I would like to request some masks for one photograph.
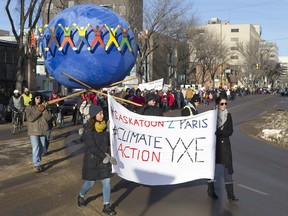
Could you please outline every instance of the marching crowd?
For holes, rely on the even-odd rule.
[[[131,111],[142,115],[163,116],[165,112],[175,109],[181,109],[181,116],[189,116],[198,114],[198,108],[200,104],[209,105],[215,102],[215,106],[218,111],[216,137],[216,163],[223,165],[225,184],[229,201],[234,202],[238,201],[233,192],[233,182],[232,178],[233,170],[231,145],[229,137],[233,134],[232,116],[227,110],[227,100],[233,100],[242,95],[241,91],[227,90],[222,88],[209,90],[202,89],[198,90],[188,87],[187,89],[162,91],[144,91],[127,88],[125,91],[110,90],[109,94],[119,98],[124,98],[125,103],[121,102],[125,107]],[[82,178],[84,182],[77,197],[78,206],[83,208],[86,204],[85,199],[85,195],[97,180],[101,180],[103,188],[103,213],[110,215],[114,215],[117,213],[110,207],[110,182],[112,165],[116,165],[117,161],[111,155],[109,137],[107,129],[108,113],[108,105],[106,95],[108,91],[102,91],[102,93],[97,95],[92,92],[83,93],[79,96],[73,117],[75,122],[77,112],[81,118],[83,127],[79,132],[86,147],[83,161]],[[49,105],[48,106],[42,94],[37,92],[32,95],[26,87],[22,96],[18,90],[14,91],[9,104],[9,108],[20,110],[23,116],[21,123],[26,119],[27,123],[28,135],[31,140],[33,168],[36,173],[44,171],[41,165],[41,158],[47,154],[49,145],[51,131],[53,127],[53,113],[58,111],[59,101]],[[207,191],[208,195],[214,199],[218,199],[214,186],[215,179],[207,179],[208,190]],[[47,99],[52,101],[61,98],[54,89],[51,96]]]

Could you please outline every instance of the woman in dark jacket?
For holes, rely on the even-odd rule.
[[[228,198],[230,202],[236,202],[239,200],[234,195],[233,189],[233,185],[232,174],[234,173],[232,159],[232,154],[230,141],[230,137],[233,133],[233,125],[232,118],[231,114],[227,112],[227,98],[224,96],[219,96],[216,100],[216,109],[218,110],[217,119],[216,141],[216,164],[222,164],[224,168],[224,175],[225,185],[227,193]],[[215,199],[218,199],[214,189],[214,181],[209,179],[208,184],[208,195]]]
[[[96,180],[101,180],[103,187],[103,205],[104,203],[103,213],[110,215],[115,215],[116,213],[110,206],[110,195],[111,191],[110,186],[110,179],[112,176],[111,170],[112,172],[111,164],[116,165],[116,159],[110,156],[109,135],[106,131],[106,124],[103,119],[104,117],[102,108],[100,106],[92,105],[89,108],[89,117],[87,122],[84,126],[84,130],[82,135],[82,139],[84,142],[86,147],[86,151],[84,155],[82,173],[82,179],[86,180],[82,186],[79,194],[77,197],[79,207],[84,207],[86,204],[84,198],[85,195],[89,190],[95,184]]]

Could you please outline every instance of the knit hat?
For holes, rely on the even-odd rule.
[[[198,94],[194,94],[192,98],[191,99],[190,103],[194,104],[196,102],[200,102],[200,98]]]
[[[89,107],[89,115],[91,118],[96,116],[99,112],[103,111],[103,110],[100,106],[92,105]]]
[[[19,94],[19,92],[16,88],[13,92],[15,94]]]
[[[150,94],[147,94],[146,98],[146,102],[151,101],[149,100],[153,100],[157,101],[158,100],[158,96],[157,95],[153,93],[148,93]]]

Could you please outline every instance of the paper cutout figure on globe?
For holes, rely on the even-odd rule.
[[[59,13],[46,27],[44,31],[44,37],[43,44],[45,48],[44,57],[45,63],[48,73],[60,83],[68,87],[75,88],[83,88],[83,86],[61,73],[64,72],[72,77],[79,80],[95,89],[101,88],[122,80],[127,76],[136,62],[137,52],[136,44],[134,38],[133,31],[125,31],[124,40],[128,37],[128,43],[132,46],[122,46],[123,49],[120,49],[119,44],[123,40],[122,31],[119,29],[130,28],[130,24],[115,12],[107,8],[93,4],[83,4],[70,7]],[[49,43],[50,40],[54,40],[55,35],[58,43]],[[100,28],[100,31],[96,32],[94,26]],[[98,37],[97,42],[95,40],[96,35]],[[55,32],[51,33],[52,28]]]

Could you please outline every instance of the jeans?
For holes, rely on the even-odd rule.
[[[225,183],[232,183],[233,181],[232,176],[233,175],[228,173],[228,169],[224,167],[224,179]]]
[[[85,116],[83,114],[82,121],[83,125],[87,123],[87,120]]]
[[[40,166],[41,164],[41,157],[43,152],[46,152],[46,136],[44,135],[34,135],[30,136],[30,137],[32,148],[32,157],[33,165],[36,166]]]
[[[50,142],[51,133],[51,129],[49,129],[45,134],[46,139],[45,142],[46,146],[45,144],[45,150],[47,150],[43,153],[47,153],[48,151],[49,146]]]
[[[111,192],[110,187],[110,178],[106,178],[106,179],[101,180],[102,184],[103,198],[103,204],[105,205],[109,203],[110,201],[110,196]],[[89,189],[93,187],[96,181],[92,181],[86,180],[88,181],[85,181],[81,188],[80,192],[80,196],[82,197],[86,196],[85,195],[89,190]]]
[[[230,174],[228,173],[228,169],[224,167],[226,166],[222,165],[221,165],[223,168],[224,180],[225,184],[233,183],[232,174]],[[215,179],[207,179],[208,184],[209,183],[212,182],[215,182]]]

